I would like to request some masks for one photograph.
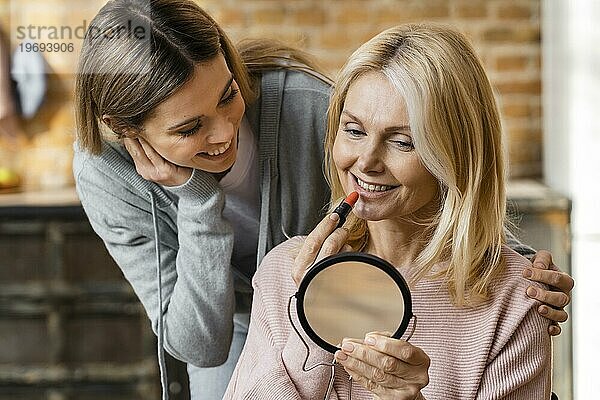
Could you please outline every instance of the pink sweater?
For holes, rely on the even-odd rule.
[[[424,280],[412,288],[413,312],[418,318],[417,326],[410,343],[423,349],[431,359],[429,373],[430,383],[421,391],[426,399],[549,399],[551,387],[551,340],[547,332],[548,322],[536,313],[536,302],[524,295],[529,282],[521,277],[521,271],[530,262],[505,246],[503,253],[507,268],[492,290],[490,300],[474,308],[458,308],[452,305],[447,289],[440,281]],[[303,372],[301,367],[307,352],[290,325],[287,314],[288,299],[297,289],[290,275],[293,259],[292,250],[298,248],[302,238],[293,238],[273,249],[264,259],[253,280],[254,292],[251,319],[247,340],[224,399],[271,400],[304,400],[322,399],[326,391],[330,371],[329,367],[319,367],[309,372]],[[338,365],[336,369],[334,392],[330,399],[348,399],[348,374]],[[333,355],[317,347],[299,328],[311,349],[307,366],[322,361],[332,362]],[[375,395],[353,382],[352,395],[353,400],[373,399]],[[292,314],[296,326],[300,327],[293,305]]]

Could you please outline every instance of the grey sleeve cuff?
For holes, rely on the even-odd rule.
[[[168,186],[162,186],[167,190],[181,198],[193,199],[197,199],[202,202],[206,201],[215,194],[219,192],[218,182],[213,175],[207,172],[195,169],[193,169],[191,177],[182,185],[170,187]]]

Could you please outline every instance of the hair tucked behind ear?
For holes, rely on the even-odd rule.
[[[455,303],[459,305],[476,303],[487,296],[489,286],[502,267],[501,248],[504,241],[505,203],[505,171],[500,120],[492,89],[481,63],[465,37],[454,30],[440,25],[419,24],[395,27],[381,33],[360,47],[349,59],[342,69],[334,89],[328,113],[328,128],[326,138],[326,171],[332,190],[332,202],[338,202],[344,195],[331,154],[348,88],[362,75],[370,71],[380,71],[396,86],[399,95],[406,100],[415,150],[426,168],[439,180],[441,189],[440,209],[423,237],[427,243],[415,262],[415,280],[442,275],[446,277]],[[350,244],[355,248],[361,248],[367,243],[368,231],[366,223],[352,216],[346,224],[350,232]],[[432,266],[443,261],[447,261],[447,268],[436,275],[432,273]]]

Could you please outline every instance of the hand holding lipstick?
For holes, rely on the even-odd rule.
[[[325,217],[306,238],[295,260],[292,272],[292,277],[298,287],[308,268],[314,263],[330,255],[342,252],[352,251],[352,249],[346,242],[348,235],[348,231],[342,227],[349,213],[359,197],[358,192],[352,192],[333,212]]]

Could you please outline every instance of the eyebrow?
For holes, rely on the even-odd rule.
[[[400,125],[398,126],[394,126],[385,128],[384,132],[388,133],[391,132],[406,131],[410,131],[410,125]],[[361,120],[361,119],[352,113],[344,109],[341,113],[346,115],[352,119],[357,121],[361,124],[359,125],[364,125]]]
[[[170,131],[175,130],[190,123],[201,119],[204,118],[204,115],[200,115],[198,116],[194,116],[187,119],[168,128],[167,131]],[[224,97],[227,91],[232,84],[234,78],[232,74],[231,74],[226,85],[224,87],[219,98],[220,99],[219,101]]]

